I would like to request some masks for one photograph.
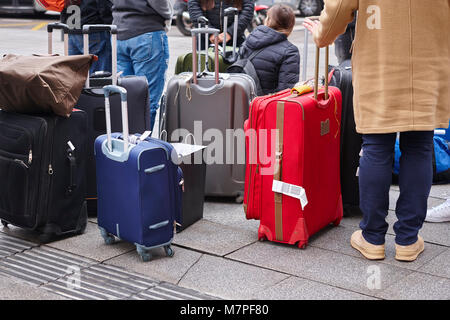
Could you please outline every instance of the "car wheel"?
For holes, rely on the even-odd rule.
[[[321,0],[301,0],[299,5],[299,9],[301,13],[301,15],[306,17],[309,16],[314,16],[319,15],[321,11],[323,8],[323,1]]]

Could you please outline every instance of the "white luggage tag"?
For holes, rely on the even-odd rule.
[[[302,211],[304,208],[308,203],[308,202],[305,189],[302,187],[282,182],[283,181],[273,180],[273,184],[272,189],[273,192],[279,193],[292,197],[299,199],[302,207]]]

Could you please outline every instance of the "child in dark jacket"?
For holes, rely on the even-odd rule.
[[[260,83],[263,95],[276,92],[292,87],[299,81],[300,63],[300,55],[297,46],[288,41],[288,37],[292,32],[295,25],[295,15],[293,10],[288,6],[280,4],[276,4],[269,9],[264,26],[258,26],[248,37],[241,48],[240,53],[240,58],[243,59],[249,58],[254,52],[261,50],[257,55],[253,57],[252,62],[256,70]]]

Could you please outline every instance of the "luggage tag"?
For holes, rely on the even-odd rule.
[[[302,207],[302,211],[304,208],[308,203],[308,202],[305,189],[302,187],[286,183],[281,181],[275,180],[273,180],[272,191],[274,192],[283,194],[292,197],[299,199]]]
[[[137,135],[131,136],[129,138],[129,142],[136,145],[140,142],[144,141],[151,135],[152,131],[146,131],[140,136],[135,136]]]

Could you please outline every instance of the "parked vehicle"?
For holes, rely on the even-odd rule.
[[[257,0],[256,3],[256,5],[265,5],[269,7],[272,6],[277,3],[281,3],[290,6],[292,9],[297,10],[299,6],[300,2],[300,0]]]
[[[37,1],[33,0],[0,0],[0,13],[17,14],[30,14],[41,13],[47,10],[40,5],[39,5]]]

